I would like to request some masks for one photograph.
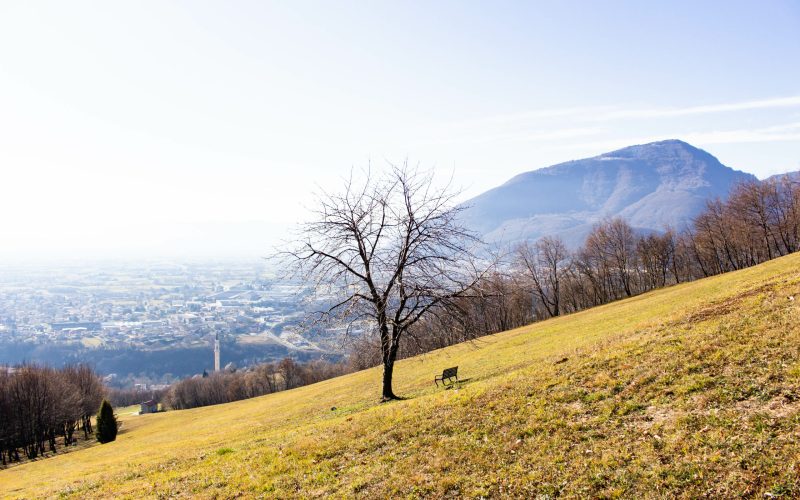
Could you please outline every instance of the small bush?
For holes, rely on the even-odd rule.
[[[96,438],[101,443],[106,443],[114,441],[116,439],[118,428],[118,424],[111,405],[108,400],[103,400],[96,418]]]

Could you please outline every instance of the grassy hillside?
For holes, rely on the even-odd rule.
[[[800,495],[800,254],[740,272],[675,287],[403,361],[397,365],[396,392],[411,397],[406,401],[378,404],[380,373],[376,368],[299,389],[232,404],[164,414],[123,417],[124,429],[116,442],[0,471],[0,491],[6,496],[126,497],[157,496],[215,497],[248,496],[280,497],[333,495],[342,497],[431,496],[576,496],[615,497]],[[453,391],[434,388],[433,375],[451,364],[471,380]]]

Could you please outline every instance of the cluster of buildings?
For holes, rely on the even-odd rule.
[[[243,342],[281,342],[299,348],[318,347],[306,337],[299,326],[306,314],[303,298],[309,293],[301,286],[282,282],[272,277],[262,263],[237,263],[178,265],[168,264],[55,267],[47,270],[40,268],[0,269],[0,353],[4,344],[26,347],[36,346],[70,345],[88,349],[99,348],[109,349],[132,348],[147,350],[208,346],[210,357],[213,344],[219,348],[220,339],[245,338]],[[0,363],[14,363],[22,360],[0,359]]]

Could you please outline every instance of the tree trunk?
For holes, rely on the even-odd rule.
[[[387,401],[400,399],[394,393],[392,387],[393,370],[399,346],[399,339],[393,333],[387,347],[384,343],[383,362],[383,368],[382,401]]]
[[[394,364],[394,360],[385,360],[384,363],[383,377],[382,394],[382,401],[386,401],[398,399],[396,395],[393,393],[392,384],[393,370]]]

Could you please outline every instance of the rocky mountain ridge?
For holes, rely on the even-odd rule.
[[[727,167],[709,153],[679,140],[669,140],[632,146],[590,158],[566,162],[517,175],[504,184],[488,191],[466,202],[465,219],[468,225],[490,243],[512,243],[524,240],[533,240],[548,235],[559,235],[572,247],[580,245],[593,224],[607,217],[622,216],[636,229],[643,231],[661,231],[667,226],[682,229],[703,209],[707,200],[727,196],[731,188],[739,182],[756,179],[753,175]]]

